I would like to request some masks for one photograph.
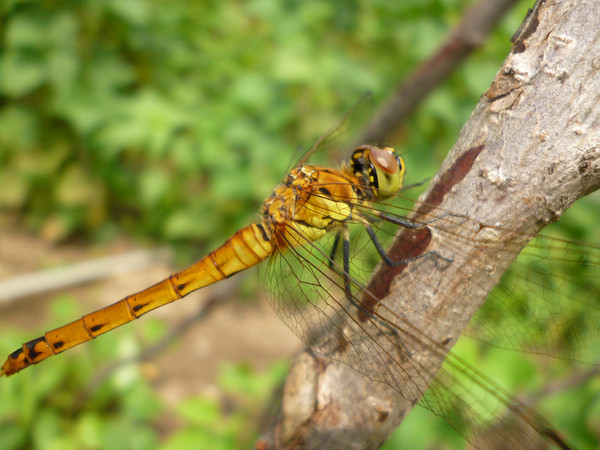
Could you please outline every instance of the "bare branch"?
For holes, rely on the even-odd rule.
[[[402,83],[396,92],[378,111],[362,135],[359,144],[374,142],[394,142],[393,136],[397,135],[407,118],[422,100],[444,81],[455,69],[459,67],[472,52],[481,46],[499,21],[510,8],[516,4],[518,0],[482,0],[471,6],[466,12],[460,24],[452,31],[447,39],[435,53],[412,72]]]
[[[145,269],[163,263],[169,262],[173,257],[170,248],[164,247],[148,250],[142,250],[109,256],[25,274],[1,280],[0,285],[0,303],[14,301],[19,298],[41,294],[99,280],[116,275]]]

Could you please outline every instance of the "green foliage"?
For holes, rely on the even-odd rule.
[[[220,401],[203,397],[191,397],[183,401],[178,407],[178,417],[184,421],[183,427],[169,438],[163,447],[168,450],[195,448],[230,449],[237,448],[251,448],[258,437],[260,415],[264,414],[263,408],[277,384],[281,383],[288,369],[288,365],[283,363],[274,363],[266,373],[258,373],[245,365],[236,366],[228,365],[224,367],[220,379],[220,384],[226,397]],[[230,412],[222,405],[229,404]]]
[[[365,91],[373,91],[377,101],[383,100],[414,67],[434,51],[471,2],[461,0],[367,1],[290,1],[256,0],[245,2],[129,0],[11,0],[0,2],[0,210],[15,213],[26,228],[57,242],[77,235],[103,240],[124,232],[148,239],[206,246],[217,245],[236,229],[254,219],[257,206],[288,169],[296,149],[307,148],[351,107]],[[0,448],[152,448],[160,444],[153,422],[163,408],[135,367],[126,367],[100,386],[76,412],[73,405],[106,356],[133,354],[137,347],[121,329],[91,343],[73,359],[69,353],[44,363],[44,372],[27,372],[0,382]],[[422,105],[407,124],[397,145],[407,162],[410,184],[432,176],[511,46],[508,40],[533,2],[524,2],[504,20],[485,46]],[[245,368],[227,369],[220,382],[237,403],[232,414],[218,401],[192,397],[178,406],[177,415],[184,425],[164,443],[167,448],[235,448],[254,441],[256,406],[279,375],[279,365],[262,377]],[[423,448],[438,428],[441,435],[435,441],[458,446],[464,444],[446,424],[413,412],[389,447]],[[582,405],[588,415],[563,407],[563,424],[581,430],[582,448],[592,441],[583,417],[599,417],[597,394],[560,399],[559,404]],[[597,230],[595,218],[585,212],[567,225],[572,236],[598,242],[598,237],[585,236],[585,230]],[[518,359],[504,365],[509,375],[496,374],[512,387],[520,384],[509,377],[527,378],[527,365]],[[32,336],[3,334],[1,347],[6,354]],[[72,303],[58,303],[56,326],[73,318]],[[157,336],[156,324],[149,324],[147,334]]]
[[[580,382],[575,386],[545,390],[546,386],[559,385],[569,379],[571,361],[537,360],[529,355],[487,346],[468,339],[461,339],[453,349],[461,358],[484,374],[493,374],[493,380],[520,399],[535,403],[535,409],[551,422],[575,448],[592,450],[598,447],[598,411],[600,407],[600,384],[597,376],[585,381]],[[444,420],[425,409],[417,406],[411,412],[381,449],[410,448],[437,448],[460,449],[470,448],[468,443],[458,435]],[[541,399],[535,400],[525,392],[541,394]]]
[[[217,399],[200,396],[190,396],[175,407],[174,417],[180,424],[178,430],[165,439],[159,439],[157,426],[166,415],[173,416],[158,397],[135,364],[125,364],[100,383],[94,381],[101,369],[114,360],[134,356],[140,351],[132,334],[132,329],[126,327],[89,342],[81,347],[44,362],[43,370],[27,370],[0,382],[0,450],[28,448],[45,449],[70,449],[93,448],[103,449],[198,448],[215,448],[230,449],[244,447],[250,448],[257,437],[258,420],[276,385],[282,382],[288,369],[287,363],[276,362],[264,373],[258,373],[245,364],[224,366],[218,382],[224,397]],[[80,312],[72,298],[62,297],[53,302],[52,323],[61,325]],[[24,333],[3,333],[0,351],[6,355],[28,338]],[[156,339],[162,327],[155,321],[140,321],[135,331]]]
[[[152,423],[161,411],[162,407],[155,394],[141,375],[138,368],[131,365],[117,371],[99,385],[91,385],[95,368],[101,367],[108,348],[112,348],[112,357],[116,353],[122,356],[130,352],[134,341],[123,333],[117,333],[116,336],[91,342],[79,351],[46,361],[44,371],[25,371],[0,382],[0,437],[0,449],[36,448],[41,449],[117,448],[128,449],[145,449],[155,447],[158,442],[157,433]],[[62,299],[55,303],[54,314],[56,323],[65,323],[75,309],[72,299]],[[27,338],[23,333],[10,334],[5,332],[0,346],[3,354],[7,354]]]
[[[78,233],[103,238],[120,229],[143,236],[172,241],[216,244],[255,215],[257,206],[287,170],[294,148],[306,148],[368,90],[384,97],[406,73],[436,48],[464,9],[463,1],[402,2],[401,6],[380,2],[281,2],[257,0],[240,4],[232,2],[170,2],[168,8],[158,0],[57,2],[48,0],[8,3],[0,12],[3,47],[0,57],[0,177],[7,187],[0,199],[0,208],[20,213],[30,229],[40,231],[49,239],[61,240]],[[425,105],[423,112],[407,128],[406,147],[428,156],[430,147],[446,150],[509,47],[508,31],[495,38],[494,56],[482,53],[474,67],[457,76]]]

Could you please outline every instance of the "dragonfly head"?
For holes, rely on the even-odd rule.
[[[367,185],[373,189],[373,195],[375,199],[384,199],[389,197],[398,191],[403,181],[405,170],[404,160],[390,147],[379,147],[368,145],[364,145],[354,150],[350,162],[350,168],[354,175],[361,180]]]

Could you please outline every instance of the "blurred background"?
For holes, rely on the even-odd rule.
[[[377,106],[390,96],[408,74],[435,52],[461,20],[472,0],[366,1],[187,1],[127,0],[30,1],[6,0],[0,4],[0,277],[4,282],[26,273],[113,256],[130,256],[139,249],[167,248],[157,253],[145,253],[143,266],[127,266],[93,282],[18,296],[0,301],[0,350],[7,355],[24,342],[151,284],[209,252],[240,227],[256,219],[261,202],[306,149],[369,90]],[[205,289],[193,296],[11,378],[0,380],[0,449],[160,448],[250,448],[276,404],[274,390],[282,381],[291,357],[302,348],[297,338],[281,324],[263,299],[255,271],[222,290]],[[407,161],[409,184],[431,178],[512,46],[510,39],[534,2],[522,1],[508,12],[479,49],[420,104],[392,142]],[[600,429],[599,382],[592,379],[550,401],[555,421],[581,438],[580,446],[594,448],[593,429]],[[417,409],[387,444],[391,448],[459,448],[465,444],[443,421]],[[570,238],[599,242],[597,205],[568,212],[564,225]],[[518,357],[495,375],[513,391],[540,389],[526,380]]]

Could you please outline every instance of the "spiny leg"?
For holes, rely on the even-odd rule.
[[[389,222],[398,225],[411,229],[418,229],[422,228],[447,216],[462,217],[462,216],[448,212],[444,212],[439,216],[432,219],[426,222],[420,223],[416,223],[407,219],[403,217],[396,216],[387,214],[381,211],[378,211],[373,213],[374,216],[378,218]]]
[[[334,270],[334,265],[335,257],[338,249],[340,238],[341,240],[342,235],[341,231],[337,231],[334,238],[334,241],[333,241],[328,265],[331,270]]]
[[[349,271],[350,269],[350,240],[349,229],[346,225],[343,230],[343,267],[344,289],[347,299],[356,306],[360,308],[363,312],[368,313],[362,305],[356,303],[353,297],[351,292],[350,275]]]
[[[387,266],[394,267],[411,262],[420,259],[431,254],[436,256],[448,262],[453,262],[448,259],[443,257],[436,252],[428,251],[417,256],[400,260],[401,261],[393,261],[389,256],[383,247],[381,243],[377,237],[375,232],[370,225],[364,225],[371,240],[376,248],[378,253]]]
[[[387,265],[393,267],[417,260],[429,255],[433,255],[447,262],[452,262],[452,259],[445,258],[435,251],[429,251],[414,257],[405,259],[398,261],[393,261],[386,252],[373,229],[368,221],[364,225],[366,230],[378,253],[385,263]],[[431,223],[442,218],[445,214],[425,223],[413,223],[405,219],[388,215],[384,213],[380,213],[376,216],[381,219],[411,229],[419,229],[426,226]]]
[[[375,316],[374,312],[366,308],[353,297],[351,288],[350,269],[350,238],[349,227],[346,225],[343,230],[343,244],[342,248],[343,252],[343,268],[344,290],[347,300],[358,309],[371,319],[375,320],[388,329],[396,336],[398,337],[398,332],[386,321],[379,317]],[[336,236],[338,242],[341,232],[340,231]],[[338,244],[334,241],[334,245],[336,248]]]
[[[366,314],[367,316],[372,317],[372,313],[354,299],[352,293],[350,273],[350,237],[348,225],[345,225],[342,230],[337,231],[333,242],[328,265],[330,269],[334,270],[335,258],[339,245],[340,240],[343,236],[342,249],[342,271],[343,283],[345,295],[348,301],[362,312]]]

